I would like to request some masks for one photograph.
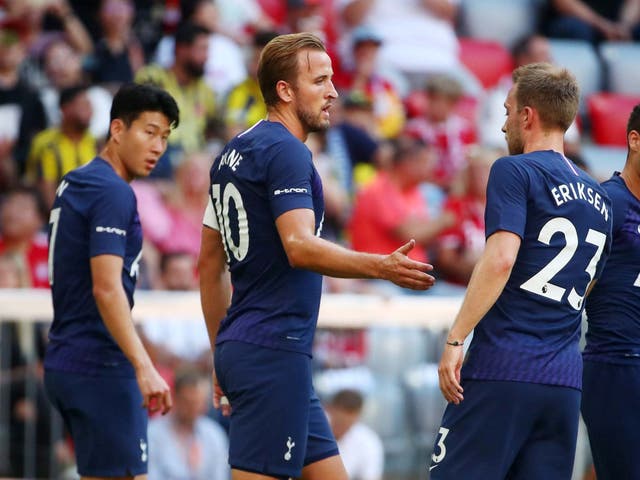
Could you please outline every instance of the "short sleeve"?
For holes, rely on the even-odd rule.
[[[314,169],[311,157],[311,153],[303,143],[290,141],[277,144],[272,151],[272,156],[266,169],[266,185],[271,209],[274,219],[287,211],[302,208],[313,210],[313,198],[312,181],[314,177]]]
[[[213,202],[211,196],[209,196],[207,205],[204,214],[203,221],[203,225],[215,230],[220,230],[220,228],[216,216],[213,206]]]
[[[121,185],[115,184],[104,189],[102,194],[97,198],[89,211],[89,251],[90,257],[105,254],[110,254],[125,257],[128,230],[135,216],[136,210],[136,200],[132,189],[126,184]]]
[[[512,157],[501,157],[492,166],[487,187],[487,202],[485,212],[485,233],[486,239],[497,231],[502,230],[511,232],[523,238],[525,233],[529,181]]]

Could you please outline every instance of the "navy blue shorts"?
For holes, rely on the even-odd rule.
[[[430,467],[431,479],[500,480],[566,480],[571,478],[577,437],[580,401],[580,392],[572,388],[511,381],[463,381],[464,400],[460,405],[449,404],[446,408],[433,451]]]
[[[217,346],[215,352],[215,366],[218,382],[229,400],[232,409],[229,431],[229,463],[234,469],[258,473],[284,479],[301,477],[302,467],[338,454],[338,448],[319,400],[312,387],[311,358],[305,354],[276,350],[243,342],[229,341]]]
[[[114,377],[99,377],[45,369],[44,381],[47,395],[54,406],[60,413],[73,439],[78,471],[81,476],[108,477],[134,476],[147,473],[147,429],[148,413],[142,406],[143,399],[135,379]]]
[[[640,364],[628,365],[611,364],[584,360],[583,376],[582,414],[588,431],[595,468],[598,480],[640,479],[640,395]]]

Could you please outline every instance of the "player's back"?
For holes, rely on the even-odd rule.
[[[610,247],[611,207],[607,194],[600,185],[561,154],[551,151],[541,151],[498,159],[492,168],[487,194],[486,231],[487,236],[501,230],[510,231],[520,236],[522,242],[510,276],[500,297],[474,331],[474,338],[462,373],[465,378],[524,381],[580,388],[582,365],[578,347],[584,296],[591,281],[599,276]]]
[[[131,306],[142,246],[142,233],[137,214],[136,201],[131,187],[117,175],[111,166],[101,158],[96,158],[90,163],[67,174],[60,183],[51,213],[49,229],[49,273],[54,309],[54,318],[49,335],[49,342],[45,363],[47,368],[86,373],[130,376],[134,374],[130,364],[107,330],[101,318],[93,294],[93,286],[90,258],[102,254],[121,255],[124,260],[122,282]]]
[[[611,198],[613,214],[613,240],[611,254],[601,276],[590,295],[586,306],[588,325],[584,358],[612,363],[638,362],[640,358],[640,201],[627,187],[622,177],[617,172],[612,178],[602,184]]]
[[[313,209],[315,216],[315,229],[319,233],[323,217],[323,199],[320,178],[313,166],[310,151],[281,124],[276,122],[261,121],[229,142],[211,168],[211,195],[216,219],[223,241],[230,269],[233,287],[232,302],[217,337],[218,342],[237,340],[282,349],[310,353],[320,300],[321,276],[311,271],[291,268],[274,220],[287,211],[300,208]]]

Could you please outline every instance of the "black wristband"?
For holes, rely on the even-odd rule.
[[[462,346],[464,345],[464,341],[461,342],[456,340],[454,341],[448,341],[447,339],[446,343],[447,345],[454,346]]]

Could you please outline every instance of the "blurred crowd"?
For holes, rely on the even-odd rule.
[[[603,42],[632,42],[640,38],[640,1],[530,0],[540,22],[534,31],[523,28],[519,39],[501,46],[509,55],[506,65],[489,84],[461,57],[461,39],[468,36],[459,19],[467,1],[453,0],[149,0],[0,0],[0,288],[48,288],[46,227],[57,184],[64,174],[94,158],[108,133],[111,98],[123,82],[155,82],[173,95],[181,109],[181,123],[169,138],[169,147],[150,178],[133,182],[145,238],[140,289],[195,290],[202,215],[207,201],[209,166],[224,143],[265,116],[266,110],[255,76],[261,49],[277,34],[310,30],[324,39],[333,62],[335,84],[341,96],[331,112],[331,129],[310,135],[307,143],[324,184],[326,214],[322,235],[363,251],[387,253],[414,237],[417,243],[410,256],[433,264],[439,284],[426,295],[461,294],[484,245],[485,187],[492,162],[507,152],[501,129],[504,116],[503,102],[511,83],[511,68],[532,62],[553,61],[549,38],[569,38],[595,46]],[[204,324],[147,322],[141,330],[154,359],[172,380],[185,364],[207,373],[211,362]],[[317,352],[320,366],[353,365],[362,360],[366,346],[360,331],[319,333]],[[583,114],[566,135],[566,154],[585,169],[580,146],[589,140],[591,124]],[[402,293],[371,281],[326,279],[325,291],[391,294]],[[198,390],[199,378],[187,375],[176,387]],[[18,347],[26,332],[4,332]],[[12,362],[15,368],[25,363],[23,348]],[[194,462],[204,459],[196,449],[188,454]],[[16,410],[27,419],[29,410]],[[204,429],[217,439],[217,431]]]

